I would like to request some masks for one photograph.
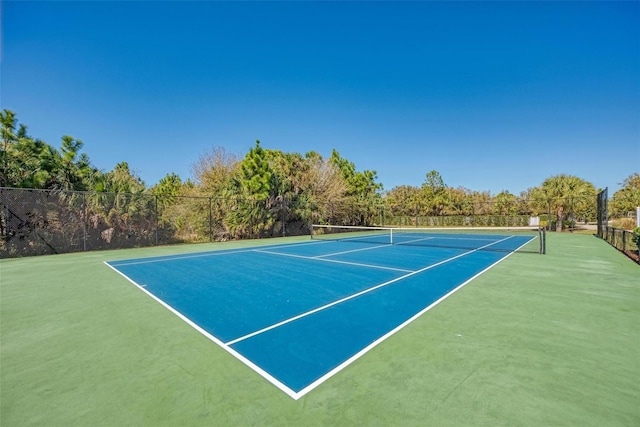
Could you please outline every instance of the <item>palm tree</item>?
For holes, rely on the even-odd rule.
[[[595,197],[596,193],[595,188],[592,184],[576,176],[562,174],[547,178],[542,185],[534,190],[534,199],[541,208],[545,206],[556,214],[556,231],[561,231],[563,226],[563,222],[566,218],[586,210],[595,203]]]

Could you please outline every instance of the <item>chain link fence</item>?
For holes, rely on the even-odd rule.
[[[345,198],[318,205],[303,197],[290,200],[283,196],[272,197],[266,200],[212,197],[161,196],[146,193],[135,194],[47,190],[0,187],[0,258],[175,244],[303,235],[310,233],[311,224],[396,226],[403,227],[441,227],[536,226],[554,230],[557,222],[549,201],[542,211],[534,211],[528,201],[522,200],[509,207],[489,201],[466,206],[454,215],[434,214],[418,207],[389,207],[379,198]],[[563,222],[567,229],[572,229],[590,215],[575,213],[571,202]]]
[[[597,235],[640,265],[640,235],[632,231],[613,227],[609,225],[608,198],[608,188],[606,188],[597,195]]]
[[[184,243],[192,243],[309,234],[308,227],[298,219],[291,217],[285,198],[281,197],[271,201],[260,201],[236,198],[194,197],[168,197],[146,194],[101,193],[28,189],[0,188],[0,258],[51,254]]]
[[[640,236],[632,231],[616,228],[609,226],[603,226],[601,238],[636,262],[640,264],[640,252],[639,250]]]
[[[555,228],[557,216],[553,213],[539,213],[535,210],[522,207],[518,209],[512,209],[507,212],[501,212],[497,202],[484,202],[480,205],[471,206],[464,210],[463,213],[430,215],[426,214],[417,208],[412,212],[401,209],[380,208],[378,224],[385,226],[410,227],[517,227],[538,226],[548,229]],[[565,221],[568,228],[574,227],[581,221],[574,215],[568,215]],[[529,203],[525,201],[523,205]]]

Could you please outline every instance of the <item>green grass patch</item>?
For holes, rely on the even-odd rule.
[[[549,233],[547,255],[515,254],[481,276],[298,401],[294,401],[103,264],[109,260],[274,243],[270,240],[151,248],[0,260],[0,426],[138,425],[161,426],[262,425],[398,425],[619,426],[640,425],[640,267],[592,235]],[[309,239],[302,237],[275,241],[279,242]]]

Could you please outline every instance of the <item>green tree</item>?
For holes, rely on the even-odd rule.
[[[449,199],[447,191],[447,187],[442,177],[439,172],[432,170],[426,174],[425,181],[422,186],[423,197],[425,202],[425,206],[429,215],[436,215],[434,216],[442,215],[448,207]]]
[[[207,226],[194,227],[197,223],[198,217],[209,219],[206,208],[203,212],[195,212],[194,205],[189,198],[178,198],[190,188],[194,185],[191,183],[183,183],[179,176],[173,172],[164,177],[149,190],[154,195],[157,206],[158,223],[158,232],[164,241],[181,241],[179,236],[192,236],[199,233],[194,233],[194,228],[197,228],[200,233],[207,237],[209,229]]]
[[[354,163],[344,158],[342,158],[337,150],[333,149],[330,158],[331,163],[340,170],[347,185],[347,195],[352,196],[367,196],[375,193],[383,189],[383,185],[376,182],[377,178],[377,172],[374,170],[365,170],[361,172],[357,171]]]
[[[113,170],[101,175],[94,185],[90,192],[88,200],[90,209],[93,214],[100,217],[104,217],[107,223],[112,226],[125,224],[129,217],[139,214],[146,209],[141,206],[149,201],[147,196],[147,200],[143,200],[142,196],[145,196],[146,187],[143,181],[130,170],[127,162],[120,162],[115,166]]]
[[[544,212],[545,206],[553,212],[556,216],[556,231],[561,231],[567,218],[575,218],[576,215],[583,216],[592,211],[595,204],[595,199],[596,191],[594,186],[590,183],[576,176],[562,174],[547,178],[533,193],[536,204]]]
[[[94,228],[99,228],[102,221],[108,226],[112,233],[113,239],[118,241],[120,246],[135,246],[141,243],[146,244],[155,241],[155,233],[158,217],[155,197],[148,192],[145,184],[129,167],[128,162],[120,162],[113,169],[102,176],[98,184],[92,190],[89,195],[90,222]]]
[[[471,191],[470,197],[473,202],[473,215],[491,215],[493,208],[492,204],[493,200],[489,191]]]
[[[533,201],[535,189],[533,188],[528,188],[527,190],[521,191],[517,201],[518,210],[518,214],[523,215],[539,215],[541,212],[535,208]]]
[[[6,109],[0,113],[0,118],[2,145],[2,151],[0,152],[2,169],[0,176],[0,186],[6,187],[9,186],[15,186],[15,180],[13,176],[13,169],[15,166],[13,162],[15,147],[19,140],[26,138],[27,129],[25,125],[21,125],[17,130],[18,123],[14,112]]]
[[[516,196],[505,190],[497,194],[494,198],[494,213],[498,215],[511,216],[516,214],[518,210],[518,199]]]
[[[266,150],[262,148],[258,139],[255,145],[246,155],[240,163],[231,183],[231,190],[240,197],[237,207],[228,212],[227,221],[233,235],[238,237],[253,234],[255,230],[261,235],[267,234],[276,221],[271,210],[276,200],[276,192],[275,177],[269,161],[269,155]]]
[[[151,189],[153,193],[158,196],[162,196],[169,199],[172,199],[179,195],[181,190],[182,185],[182,181],[178,175],[174,173],[170,173],[164,177],[155,185]]]
[[[63,136],[60,151],[41,140],[33,138],[27,135],[27,127],[23,124],[18,125],[16,114],[9,110],[4,110],[0,115],[2,142],[0,153],[0,162],[2,169],[0,176],[0,185],[5,186],[35,188],[70,190],[86,190],[92,188],[100,173],[90,163],[89,157],[83,153],[79,153],[83,145],[81,141],[69,136]]]
[[[473,206],[473,202],[470,190],[463,187],[457,188],[447,188],[448,196],[448,205],[446,214],[451,215],[459,215],[468,216],[473,215],[474,211]],[[466,225],[469,223],[465,222],[462,224]]]
[[[125,193],[136,194],[143,193],[146,189],[145,182],[132,171],[131,171],[127,162],[121,162],[116,165],[112,171],[108,172],[105,176],[105,184],[104,191],[112,193]]]
[[[300,153],[284,153],[279,150],[266,150],[272,172],[272,182],[273,188],[272,193],[275,198],[275,203],[271,205],[272,216],[282,222],[277,232],[282,232],[282,227],[306,227],[310,219],[308,209],[310,198],[305,196],[305,178],[309,173],[310,165]]]
[[[97,171],[91,166],[89,158],[85,153],[78,155],[84,144],[81,140],[75,139],[71,136],[66,135],[62,137],[61,152],[60,156],[57,156],[58,160],[55,170],[53,187],[65,190],[88,190]]]
[[[338,169],[341,173],[346,185],[346,196],[343,201],[344,215],[341,222],[356,225],[366,225],[371,223],[377,216],[383,205],[381,196],[379,192],[383,189],[383,185],[377,182],[377,172],[374,170],[357,171],[354,163],[341,157],[337,150],[333,149],[329,159],[332,165]]]
[[[385,206],[386,209],[392,217],[415,217],[421,210],[421,191],[418,187],[406,185],[401,185],[393,188],[387,192],[384,198]]]
[[[261,146],[258,139],[255,146],[251,149],[240,163],[240,167],[234,178],[234,184],[240,195],[246,198],[251,198],[260,201],[266,201],[272,194],[272,190],[274,187],[274,175],[271,169],[267,153]]]
[[[54,187],[55,180],[54,176],[57,170],[56,166],[59,162],[59,155],[54,149],[42,141],[28,137],[21,137],[16,144],[9,148],[7,153],[10,158],[8,168],[9,186],[29,188],[47,188]]]
[[[611,201],[612,213],[617,216],[625,216],[630,212],[634,212],[639,205],[640,207],[640,173],[634,173],[626,178],[621,185],[623,187],[614,193]]]
[[[0,164],[2,168],[0,175],[0,186],[35,188],[46,188],[50,186],[52,181],[52,175],[58,162],[59,155],[52,147],[40,140],[34,139],[27,135],[27,129],[26,125],[18,123],[15,113],[9,110],[0,111],[0,118],[2,145],[0,152]]]
[[[182,182],[179,176],[173,172],[164,177],[155,185],[151,188],[151,192],[158,198],[158,202],[161,207],[165,207],[175,203],[176,197],[180,195],[182,188]]]

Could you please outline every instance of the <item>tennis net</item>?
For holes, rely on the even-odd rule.
[[[315,240],[327,240],[364,243],[438,247],[449,248],[506,252],[526,252],[546,254],[546,239],[545,230],[541,228],[521,227],[480,227],[450,228],[408,228],[386,227],[345,226],[335,225],[311,225],[311,238]]]

